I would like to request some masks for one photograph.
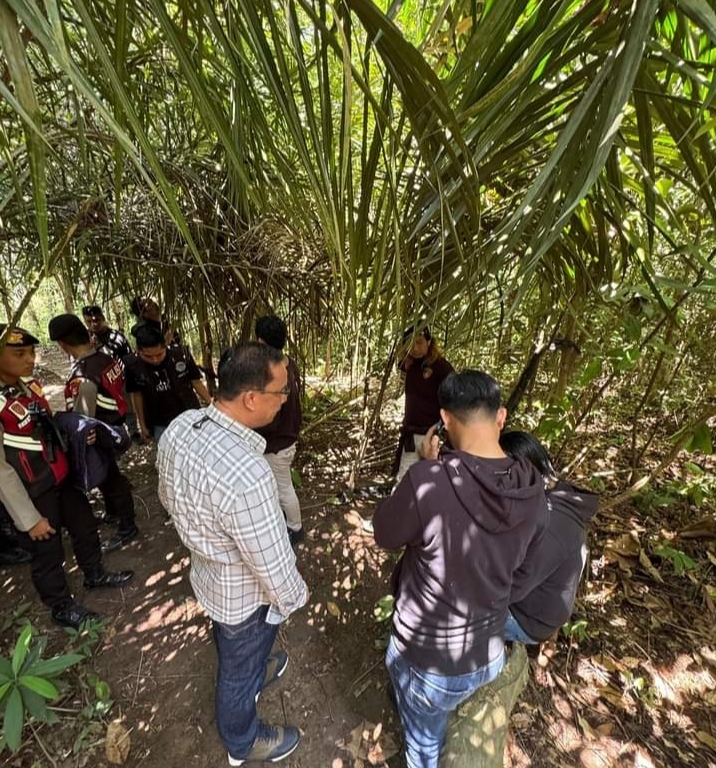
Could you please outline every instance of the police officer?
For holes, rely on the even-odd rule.
[[[72,314],[62,314],[51,319],[49,325],[49,336],[73,361],[65,386],[66,409],[96,419],[112,426],[124,428],[127,406],[124,394],[124,365],[92,345],[88,330],[79,318]],[[118,524],[117,534],[103,544],[103,550],[109,551],[125,545],[138,536],[138,529],[135,523],[135,509],[129,481],[119,470],[116,462],[112,457],[106,479],[99,487],[103,496],[108,520]]]
[[[43,602],[50,608],[52,617],[58,624],[78,628],[83,621],[98,616],[76,601],[69,588],[64,571],[63,526],[68,531],[78,565],[83,572],[85,589],[122,587],[133,577],[133,571],[109,572],[104,569],[96,522],[86,497],[68,482],[68,460],[60,445],[54,439],[49,405],[44,397],[41,386],[32,376],[38,339],[21,328],[11,328],[0,351],[0,502],[5,506],[27,547],[34,556],[31,568],[32,581]],[[0,324],[0,339],[7,327]]]
[[[136,330],[137,354],[125,359],[127,390],[132,398],[142,438],[158,440],[163,432],[172,420],[185,411],[199,407],[197,396],[208,404],[212,399],[201,378],[201,374],[187,347],[174,345],[168,346],[160,330],[150,325],[143,325]]]
[[[104,352],[120,362],[126,357],[132,353],[128,340],[121,332],[108,326],[102,308],[97,305],[88,305],[83,307],[82,311],[84,323],[90,333],[91,341],[97,349]]]

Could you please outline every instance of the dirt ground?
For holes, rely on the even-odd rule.
[[[716,643],[714,616],[716,549],[708,536],[685,539],[677,545],[698,563],[698,570],[675,575],[664,561],[649,558],[648,538],[694,522],[693,510],[682,506],[673,511],[676,521],[634,507],[612,511],[599,519],[592,537],[589,574],[575,614],[587,623],[574,629],[571,639],[560,637],[554,657],[545,670],[533,659],[531,680],[513,713],[505,764],[514,768],[690,766],[716,768]],[[388,626],[373,617],[377,601],[386,594],[393,558],[378,548],[363,523],[374,511],[377,492],[346,493],[341,458],[359,431],[347,414],[326,420],[302,442],[298,465],[302,480],[299,490],[308,537],[296,550],[298,565],[311,590],[310,603],[282,628],[278,642],[289,652],[290,664],[284,677],[261,697],[260,713],[268,722],[296,724],[304,734],[300,747],[282,764],[290,768],[358,768],[369,765],[401,766],[399,725],[385,691],[386,676],[382,660]],[[25,745],[15,757],[2,752],[0,764],[18,766],[106,766],[104,739],[106,723],[120,717],[131,734],[127,768],[206,768],[228,764],[214,726],[213,708],[215,658],[208,621],[193,598],[188,579],[189,558],[158,502],[153,447],[134,446],[122,462],[134,486],[141,537],[128,548],[106,556],[109,568],[134,568],[135,578],[123,592],[85,593],[76,566],[69,573],[80,600],[109,619],[91,665],[98,677],[108,683],[115,704],[103,718],[81,716],[88,697],[69,693],[60,704],[60,723],[26,731]],[[26,567],[0,568],[0,607],[6,620],[0,643],[4,654],[18,634],[11,612],[29,602],[28,616],[41,633],[50,636],[50,650],[61,651],[67,636],[52,624],[35,597]],[[384,460],[358,486],[383,480]],[[385,457],[391,452],[372,446],[375,455]]]

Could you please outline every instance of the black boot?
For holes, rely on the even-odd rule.
[[[52,618],[58,625],[79,629],[83,622],[100,619],[100,615],[95,612],[88,609],[73,600],[72,602],[52,608],[51,612]]]
[[[134,572],[130,570],[115,572],[110,572],[106,571],[101,567],[95,571],[85,575],[84,586],[87,590],[102,588],[119,588],[125,586],[128,581],[134,576]]]
[[[102,552],[108,552],[118,549],[128,544],[138,536],[139,531],[136,525],[135,525],[130,528],[125,530],[119,530],[116,534],[106,541],[102,543]]]

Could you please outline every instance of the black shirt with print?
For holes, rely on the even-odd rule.
[[[145,421],[148,429],[168,426],[171,421],[186,410],[199,407],[199,400],[190,382],[201,379],[201,374],[187,347],[168,347],[166,357],[159,365],[152,365],[145,362],[137,355],[131,355],[125,359],[127,392],[139,392],[143,395]]]

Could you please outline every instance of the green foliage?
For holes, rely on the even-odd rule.
[[[380,598],[375,604],[373,612],[374,620],[378,623],[386,622],[392,618],[394,607],[394,598],[392,594],[387,594]]]
[[[654,547],[654,554],[663,559],[669,561],[672,565],[675,575],[680,576],[685,572],[696,569],[699,564],[681,550],[676,549],[667,544],[662,544]]]
[[[109,620],[105,618],[101,619],[84,621],[77,630],[71,627],[63,628],[69,637],[69,645],[78,653],[86,657],[91,657],[101,638],[104,630]]]
[[[573,622],[566,622],[561,629],[566,638],[567,638],[571,641],[583,642],[591,637],[591,633],[588,629],[588,621],[585,619],[579,619]]]
[[[685,450],[692,452],[699,451],[705,455],[709,455],[713,454],[712,435],[709,425],[703,422],[696,427],[692,436],[685,446]]]
[[[686,462],[684,466],[686,473],[682,479],[670,481],[661,485],[643,490],[635,498],[638,507],[647,512],[653,508],[665,508],[684,501],[697,507],[712,500],[716,491],[716,476],[693,462]]]
[[[0,632],[4,632],[14,626],[22,627],[30,622],[27,615],[32,606],[31,602],[26,602],[20,604],[6,615],[0,628]]]
[[[84,655],[76,653],[59,655],[46,659],[41,659],[46,646],[48,638],[35,636],[33,628],[29,623],[21,630],[11,658],[0,657],[0,709],[4,714],[3,734],[6,745],[14,752],[20,749],[22,729],[28,719],[50,723],[56,721],[56,715],[47,706],[47,702],[57,699],[60,693],[58,677],[65,671],[84,659]]]
[[[290,472],[292,482],[294,486],[298,488],[302,487],[303,483],[302,477],[299,469],[295,467],[291,467]]]

